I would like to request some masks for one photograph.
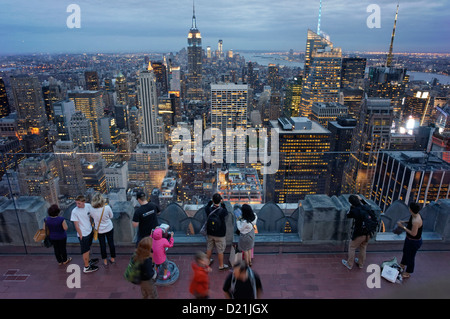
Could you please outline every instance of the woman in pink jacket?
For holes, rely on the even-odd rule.
[[[164,269],[164,275],[163,279],[166,280],[170,277],[170,272],[168,272],[168,263],[166,255],[166,248],[170,248],[173,247],[174,241],[173,237],[174,233],[172,232],[169,240],[163,237],[163,230],[160,228],[156,228],[153,232],[151,236],[153,240],[152,251],[153,249],[153,260],[159,269],[157,270]]]

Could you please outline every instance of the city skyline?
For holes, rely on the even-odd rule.
[[[82,0],[75,2],[80,8],[80,28],[69,28],[66,22],[72,11],[66,12],[72,1],[42,1],[38,3],[22,0],[2,4],[3,9],[0,15],[0,54],[55,53],[85,53],[158,52],[177,51],[186,47],[186,35],[192,23],[192,0],[183,1],[177,0],[145,2],[141,0],[125,1],[99,1],[93,2]],[[203,48],[216,48],[219,39],[223,40],[224,50],[287,50],[304,51],[307,29],[316,30],[319,12],[319,1],[305,1],[283,0],[275,3],[267,0],[221,1],[208,2],[204,0],[196,0],[195,6],[198,28],[202,35]],[[332,41],[344,51],[376,51],[387,52],[393,26],[397,1],[384,0],[355,2],[341,0],[337,1],[322,1],[321,30],[330,36]],[[442,53],[450,52],[449,42],[445,41],[450,28],[447,20],[450,4],[443,0],[424,1],[415,0],[406,2],[401,0],[393,52],[419,52]],[[380,7],[380,28],[368,28],[367,21],[372,12],[367,9],[372,3]]]

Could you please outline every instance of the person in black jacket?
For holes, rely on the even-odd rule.
[[[356,263],[359,268],[363,268],[364,263],[366,256],[366,251],[370,237],[369,235],[363,233],[362,229],[362,225],[366,212],[360,199],[358,195],[350,195],[348,200],[351,205],[350,210],[347,214],[347,218],[354,218],[354,225],[351,240],[349,244],[348,252],[348,256],[347,260],[343,259],[342,261],[343,265],[349,269],[352,269],[354,262]],[[355,253],[357,248],[359,248],[359,258],[355,258]]]
[[[229,268],[228,264],[224,264],[224,253],[226,246],[226,226],[225,219],[228,214],[222,199],[221,195],[217,193],[213,195],[212,201],[209,202],[205,208],[206,215],[207,219],[207,249],[206,254],[211,263],[214,261],[211,258],[213,248],[216,247],[217,252],[218,256],[219,266],[219,270],[224,270]]]

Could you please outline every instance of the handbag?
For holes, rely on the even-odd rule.
[[[99,221],[97,229],[94,228],[93,235],[93,240],[98,240],[98,232],[102,218],[104,211],[105,207],[103,207],[102,213]]]
[[[41,242],[45,239],[46,235],[46,231],[44,229],[40,229],[38,230],[37,230],[33,238],[35,242]]]

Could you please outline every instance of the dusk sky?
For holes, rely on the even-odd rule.
[[[0,0],[0,54],[31,53],[39,52],[50,53],[64,53],[165,52],[176,52],[187,46],[187,36],[192,20],[192,0],[13,0]],[[216,49],[218,40],[222,38],[224,50],[305,50],[307,28],[317,31],[319,0],[195,0],[197,24],[202,36],[202,47]],[[323,0],[321,30],[330,36],[332,42],[344,51],[388,51],[397,4],[397,0]],[[401,0],[394,46],[394,52],[435,52],[450,53],[450,0]],[[81,12],[81,28],[67,28],[66,21],[71,13],[65,11],[71,3],[79,5]],[[371,13],[366,10],[371,3],[380,6],[381,28],[369,28],[366,22]]]

